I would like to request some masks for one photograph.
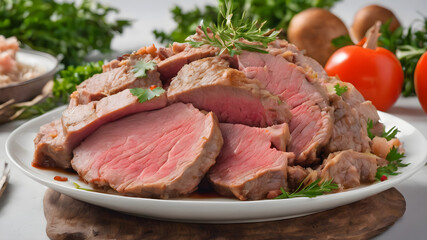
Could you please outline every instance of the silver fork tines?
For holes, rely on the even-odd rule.
[[[9,163],[5,162],[3,173],[1,176],[0,181],[0,197],[1,197],[7,185],[10,171]]]

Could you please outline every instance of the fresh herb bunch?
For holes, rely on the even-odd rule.
[[[419,30],[414,30],[414,28],[410,27],[407,29],[406,33],[402,33],[400,43],[399,41],[397,51],[396,53],[400,61],[405,74],[404,77],[404,83],[402,92],[403,96],[411,96],[416,95],[415,91],[414,80],[414,74],[417,63],[423,53],[427,51],[427,17],[424,17],[423,23],[423,27]]]
[[[111,42],[115,34],[122,33],[123,29],[131,23],[126,20],[117,20],[114,22],[107,22],[107,15],[118,11],[116,9],[105,6],[92,0],[82,0],[79,5],[73,2],[60,2],[53,0],[2,0],[0,6],[0,33],[7,37],[16,36],[21,43],[33,49],[49,53],[62,59],[63,65],[78,65],[83,63],[85,57],[93,50],[97,50],[103,53],[107,53],[111,51]]]
[[[380,167],[377,170],[376,175],[376,179],[380,181],[383,176],[397,175],[401,173],[397,171],[400,166],[401,167],[405,167],[409,165],[409,163],[407,164],[402,163],[402,159],[406,156],[402,153],[397,152],[397,148],[393,146],[390,151],[387,155],[386,158],[389,162],[386,166]]]
[[[76,86],[85,80],[89,78],[95,74],[102,72],[103,60],[98,62],[87,63],[83,65],[74,67],[75,66],[69,66],[68,68],[58,72],[54,79],[54,84],[51,96],[41,103],[32,106],[26,107],[24,112],[20,115],[19,119],[25,119],[29,118],[43,114],[48,111],[69,101],[69,95],[76,90]]]
[[[316,0],[273,0],[269,1],[261,0],[234,0],[233,4],[237,10],[233,13],[236,18],[241,18],[244,12],[246,12],[246,17],[252,20],[261,22],[266,21],[264,27],[271,29],[284,29],[281,33],[285,37],[289,23],[293,16],[306,9],[314,7],[328,9],[341,0],[326,0],[322,1]],[[214,24],[218,24],[216,17],[219,11],[217,7],[208,5],[203,9],[196,8],[185,13],[181,8],[177,6],[171,11],[177,26],[172,32],[168,33],[158,30],[154,30],[153,32],[155,36],[160,42],[165,44],[173,42],[183,42],[187,36],[194,34],[196,28],[202,20],[206,24],[212,23]],[[218,0],[218,5],[224,4],[226,0]]]
[[[303,181],[299,186],[293,193],[289,193],[287,192],[282,188],[280,189],[282,193],[282,194],[276,197],[275,199],[283,199],[290,198],[303,197],[307,197],[311,198],[319,196],[337,189],[339,188],[337,184],[333,183],[332,184],[333,179],[321,182],[320,181],[322,180],[318,179],[317,180],[310,184],[304,187],[302,187],[303,185]]]
[[[399,27],[393,31],[389,30],[390,20],[381,26],[380,32],[381,34],[378,40],[378,45],[387,49],[396,54],[402,66],[404,73],[404,83],[402,89],[402,96],[415,96],[414,77],[414,73],[417,62],[423,53],[427,51],[427,17],[423,17],[422,26],[418,31],[412,26],[405,30],[401,27]],[[353,43],[348,35],[342,36],[331,41],[333,45],[338,48],[353,44]]]
[[[76,86],[83,82],[85,80],[91,77],[95,74],[102,72],[102,66],[104,62],[99,60],[98,62],[91,62],[78,66],[69,66],[65,69],[59,72],[56,76],[54,80],[54,84],[52,93],[54,97],[61,99],[63,103],[68,103],[69,99],[69,95],[76,90]]]
[[[201,28],[204,34],[201,40],[194,40],[191,36],[185,40],[195,47],[198,47],[206,44],[220,48],[219,55],[227,51],[232,56],[239,53],[243,50],[253,51],[267,53],[266,48],[269,42],[271,42],[275,40],[280,31],[262,30],[265,22],[259,24],[256,20],[251,21],[245,17],[245,13],[239,18],[234,17],[233,14],[234,7],[231,1],[227,1],[223,4],[221,3],[219,7],[218,19],[217,24],[202,24]],[[241,41],[243,38],[251,43]]]

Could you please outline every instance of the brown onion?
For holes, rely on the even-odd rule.
[[[371,26],[375,24],[376,21],[381,21],[382,24],[386,23],[390,19],[392,20],[389,26],[389,30],[393,31],[401,25],[393,12],[388,9],[378,5],[368,5],[357,12],[354,18],[353,23],[350,30],[351,35],[354,41],[358,42],[364,37],[367,31]]]
[[[306,55],[310,56],[324,66],[328,59],[336,49],[331,42],[335,38],[348,34],[347,28],[340,18],[339,18],[327,10],[319,8],[311,8],[301,12],[294,16],[290,23],[288,30],[288,38],[290,42],[294,44],[299,48],[306,51]]]

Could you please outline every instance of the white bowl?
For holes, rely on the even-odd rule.
[[[44,73],[41,75],[31,79],[21,82],[14,83],[4,86],[0,87],[0,103],[13,99],[17,102],[21,102],[25,101],[30,100],[41,93],[43,87],[48,81],[52,79],[58,68],[59,63],[57,59],[51,55],[46,53],[32,50],[20,49],[17,53],[16,57],[18,62],[29,65],[44,69]]]

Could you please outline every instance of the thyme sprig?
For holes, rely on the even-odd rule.
[[[306,197],[313,198],[324,194],[325,193],[330,192],[334,190],[339,188],[337,184],[333,183],[332,184],[332,179],[326,181],[320,182],[322,180],[318,179],[317,180],[310,184],[304,187],[302,187],[304,182],[304,180],[295,191],[291,193],[286,192],[283,188],[280,189],[282,193],[282,194],[276,197],[275,199],[283,199],[301,197]]]
[[[280,31],[272,30],[264,30],[262,29],[266,22],[258,23],[258,20],[248,20],[244,11],[240,19],[233,18],[233,6],[232,1],[225,1],[225,4],[220,4],[219,8],[217,24],[210,23],[209,25],[201,24],[201,29],[204,34],[199,40],[191,36],[186,39],[192,46],[197,47],[204,45],[209,45],[220,48],[219,55],[227,51],[232,57],[236,54],[240,54],[242,50],[252,51],[264,53],[267,53],[266,48],[268,44],[276,39]]]
[[[392,127],[392,128],[387,131],[383,130],[381,137],[385,138],[388,142],[389,141],[394,138],[396,138],[397,133],[401,131],[395,126]],[[373,121],[370,119],[368,119],[367,122],[367,131],[368,137],[372,140],[375,136],[371,131],[373,127]]]

